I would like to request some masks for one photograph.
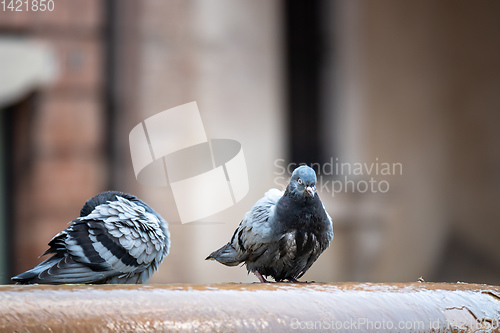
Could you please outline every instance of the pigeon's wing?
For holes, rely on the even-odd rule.
[[[268,244],[272,239],[271,226],[272,218],[276,204],[282,196],[283,192],[276,189],[272,189],[265,193],[264,197],[260,199],[244,217],[237,229],[235,231],[230,241],[226,245],[210,254],[206,259],[214,259],[226,265],[231,266],[237,265],[245,261],[261,255],[266,249]]]
[[[53,254],[53,256],[45,260],[33,268],[12,278],[15,282],[23,284],[55,284],[78,283],[94,283],[103,281],[115,274],[111,267],[98,254],[92,247],[92,243],[89,238],[89,226],[78,219],[72,221],[70,226],[53,237],[49,243],[50,248],[42,255]]]
[[[273,234],[271,233],[272,221],[276,205],[281,197],[283,196],[283,192],[276,189],[272,189],[265,193],[264,197],[259,200],[246,215],[231,239],[231,244],[241,250],[250,254],[255,253],[257,254],[263,245],[272,241]]]
[[[94,210],[87,216],[79,218],[79,223],[74,224],[73,231],[65,242],[68,252],[77,260],[83,263],[92,265],[96,263],[107,267],[115,273],[124,277],[147,270],[144,278],[147,279],[162,261],[169,251],[169,236],[168,231],[165,227],[166,223],[159,215],[146,211],[145,207],[125,198],[117,196],[117,200],[96,206]]]
[[[73,258],[62,253],[59,253],[45,260],[33,268],[12,278],[13,281],[20,284],[42,284],[93,283],[106,280],[112,273],[106,270],[98,271],[94,270],[88,266],[73,260]]]

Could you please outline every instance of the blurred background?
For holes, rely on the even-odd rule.
[[[101,191],[111,189],[134,193],[170,221],[172,250],[150,283],[257,282],[244,268],[231,268],[203,259],[228,241],[244,214],[271,187],[281,187],[290,175],[281,168],[289,163],[315,163],[320,183],[319,194],[335,223],[335,240],[302,280],[325,281],[416,281],[421,276],[427,281],[457,281],[500,284],[500,37],[500,2],[496,0],[343,1],[195,0],[132,0],[80,1],[54,0],[54,11],[0,12],[0,283],[40,262],[49,240],[77,216],[85,200]],[[181,225],[170,187],[146,187],[135,181],[128,143],[129,132],[136,124],[158,112],[196,100],[209,138],[231,138],[242,143],[249,173],[250,191],[244,199],[226,211],[196,222]],[[355,163],[401,165],[397,172],[325,172],[323,166],[333,163]],[[373,181],[383,185],[382,190],[351,189],[334,192],[331,186],[349,180],[361,185]]]

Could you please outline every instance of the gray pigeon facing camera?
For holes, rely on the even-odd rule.
[[[263,276],[271,276],[277,281],[286,280],[296,282],[298,278],[302,277],[328,246],[333,238],[333,223],[316,192],[316,175],[313,169],[304,165],[294,170],[289,184],[284,192],[274,189],[269,190],[251,209],[244,217],[228,243],[208,256],[206,260],[215,260],[227,266],[234,266],[244,263],[248,271],[254,273],[261,282],[268,282]]]
[[[72,221],[70,226],[53,237],[49,244],[50,248],[42,255],[50,254],[54,255],[33,268],[11,279],[19,284],[84,284],[97,283],[124,284],[145,283],[157,269],[159,265],[168,254],[170,243],[169,234],[166,221],[149,206],[134,196],[129,194],[113,191],[108,191],[97,195],[87,201],[81,211],[79,217]]]

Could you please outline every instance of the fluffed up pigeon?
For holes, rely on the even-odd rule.
[[[80,211],[80,216],[71,222],[70,226],[56,235],[49,243],[50,248],[42,255],[50,254],[54,255],[33,268],[11,279],[19,284],[87,284],[91,283],[126,284],[145,283],[157,269],[169,251],[170,237],[166,221],[150,207],[145,203],[132,195],[114,191],[107,191],[99,194],[88,200]]]
[[[293,282],[302,277],[322,253],[329,245],[334,236],[332,221],[316,192],[316,175],[313,169],[304,165],[294,170],[289,184],[284,192],[274,189],[269,190],[246,214],[228,243],[208,256],[206,260],[215,260],[227,266],[235,266],[242,263],[246,265],[248,272],[253,272],[261,282],[268,282],[263,276],[272,276],[276,282],[287,280]]]

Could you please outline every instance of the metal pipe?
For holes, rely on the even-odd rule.
[[[223,332],[252,330],[261,331],[283,331],[320,329],[326,331],[365,331],[369,330],[388,331],[473,331],[478,329],[498,331],[500,319],[500,287],[494,286],[470,284],[400,283],[395,284],[347,283],[329,284],[309,283],[305,284],[271,283],[267,284],[232,284],[198,285],[177,284],[165,285],[64,285],[0,286],[0,328],[1,332],[26,331],[32,332],[53,331],[89,332],[146,331],[218,331]]]

